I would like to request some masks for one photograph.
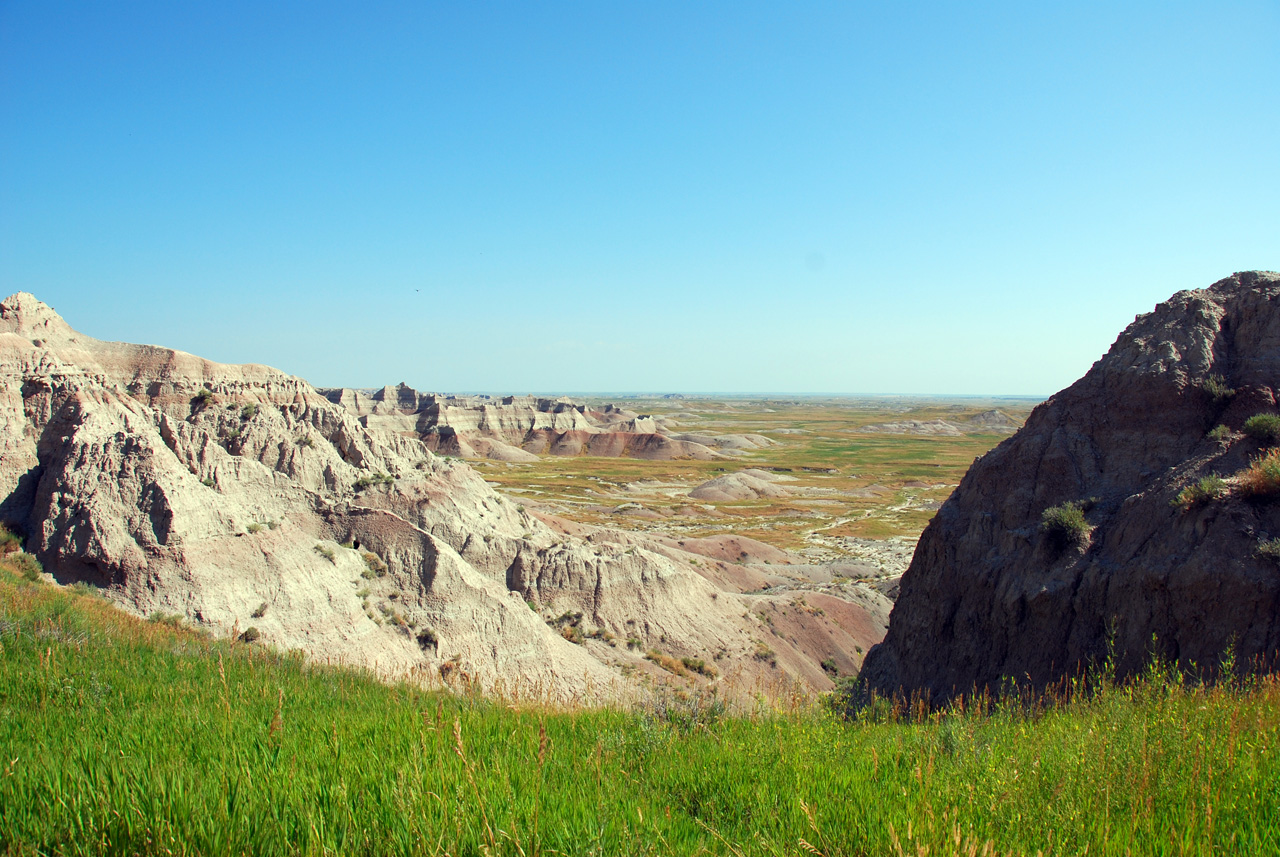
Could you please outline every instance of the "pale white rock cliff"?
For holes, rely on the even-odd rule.
[[[26,545],[56,583],[89,582],[119,606],[137,614],[173,613],[221,635],[256,627],[265,643],[304,651],[312,658],[367,666],[386,675],[469,682],[483,690],[577,700],[625,694],[646,678],[671,678],[642,657],[650,649],[716,663],[718,672],[755,682],[796,678],[819,689],[831,685],[818,663],[829,655],[852,664],[884,629],[855,611],[840,630],[827,617],[860,609],[814,611],[790,640],[775,636],[752,612],[749,596],[717,587],[731,567],[606,529],[551,527],[496,493],[465,463],[436,457],[414,430],[398,431],[395,421],[432,404],[404,384],[366,396],[349,390],[323,396],[304,381],[262,365],[222,365],[171,349],[100,341],[75,332],[51,308],[23,292],[0,304],[0,521],[26,535]],[[578,420],[572,404],[551,403],[548,419]]]

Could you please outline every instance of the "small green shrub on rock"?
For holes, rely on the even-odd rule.
[[[0,555],[7,555],[21,550],[22,539],[6,527],[0,525]]]
[[[1041,528],[1054,546],[1061,549],[1071,546],[1079,546],[1087,542],[1091,529],[1085,518],[1084,511],[1090,501],[1070,501],[1045,509],[1042,514]]]
[[[1257,499],[1266,499],[1280,496],[1280,449],[1272,449],[1250,461],[1250,466],[1236,476],[1240,492],[1245,496]]]
[[[1210,475],[1202,478],[1195,483],[1184,487],[1175,498],[1173,505],[1184,508],[1189,508],[1195,505],[1222,498],[1227,494],[1229,489],[1226,481],[1216,475]]]
[[[1229,445],[1232,439],[1232,431],[1225,425],[1220,424],[1210,431],[1207,435],[1207,439],[1218,443],[1223,446]]]
[[[1234,396],[1236,391],[1229,387],[1224,377],[1219,374],[1212,374],[1201,383],[1201,387],[1217,402],[1222,402]]]
[[[11,555],[10,562],[15,569],[19,571],[23,578],[33,582],[38,580],[43,571],[41,564],[33,555],[20,551]]]
[[[1263,539],[1259,541],[1256,547],[1256,552],[1258,556],[1280,563],[1280,538],[1273,538],[1269,539]]]
[[[364,552],[363,558],[369,572],[376,577],[382,577],[386,575],[388,570],[387,564],[375,554],[371,552]]]
[[[355,489],[359,491],[372,486],[381,485],[389,485],[395,483],[395,478],[385,473],[380,472],[376,472],[372,475],[359,478],[355,483]]]
[[[1270,446],[1280,443],[1280,416],[1267,413],[1260,413],[1249,418],[1244,424],[1243,429],[1245,434],[1263,444]]]

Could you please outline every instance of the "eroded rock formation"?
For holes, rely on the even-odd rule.
[[[1280,645],[1280,565],[1258,553],[1259,540],[1280,536],[1280,503],[1243,496],[1237,485],[1223,498],[1183,506],[1174,502],[1183,488],[1208,475],[1233,477],[1263,450],[1239,430],[1253,414],[1280,412],[1280,274],[1252,272],[1234,275],[1203,290],[1181,292],[1135,320],[1084,377],[1037,408],[1019,432],[977,461],[922,535],[892,614],[887,638],[869,654],[861,675],[866,686],[882,693],[925,691],[937,701],[973,688],[995,688],[1005,677],[1042,686],[1105,656],[1111,640],[1121,673],[1138,670],[1157,653],[1189,670],[1213,667],[1232,645],[1239,664],[1273,662]],[[1064,544],[1040,525],[1046,508],[1083,501],[1089,533],[1077,544]],[[1220,424],[1231,430],[1207,435]]]
[[[580,698],[624,690],[645,675],[666,676],[642,657],[649,648],[714,664],[718,672],[750,682],[794,677],[819,688],[830,685],[819,663],[832,656],[854,668],[856,647],[869,647],[883,629],[857,604],[796,618],[807,627],[793,642],[775,636],[753,612],[759,598],[713,585],[713,561],[632,536],[584,527],[553,527],[497,494],[467,464],[436,457],[419,438],[365,425],[371,415],[395,421],[422,407],[421,397],[404,387],[385,389],[364,415],[359,398],[338,405],[299,379],[260,365],[223,365],[164,348],[98,341],[75,332],[53,310],[27,293],[0,302],[0,520],[21,533],[54,582],[90,582],[118,605],[139,614],[175,613],[218,634],[255,627],[265,642],[397,675],[468,677],[483,689]],[[852,611],[860,617],[853,633],[831,621]],[[763,637],[776,655],[768,664],[757,656]]]
[[[320,390],[323,395],[355,416],[364,427],[418,437],[434,452],[455,457],[509,461],[533,461],[540,455],[570,456],[627,457],[654,460],[683,459],[707,460],[772,445],[776,442],[759,435],[671,434],[669,418],[657,418],[610,405],[594,408],[565,397],[552,399],[529,396],[447,396],[419,392],[402,383],[370,392],[341,388]]]

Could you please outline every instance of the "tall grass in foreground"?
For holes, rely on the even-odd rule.
[[[984,714],[957,711],[895,722],[846,722],[815,708],[797,714],[733,718],[702,712],[514,710],[494,703],[381,684],[356,671],[319,667],[253,646],[212,641],[188,630],[130,619],[97,598],[0,573],[0,854],[515,854],[1009,854],[1272,854],[1280,852],[1280,683],[1268,677],[1238,688],[1192,688],[1161,672],[1063,707],[1028,714],[1013,704]]]

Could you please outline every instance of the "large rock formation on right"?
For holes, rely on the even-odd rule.
[[[1258,546],[1280,535],[1280,502],[1247,492],[1237,476],[1266,452],[1263,443],[1242,432],[1246,420],[1259,413],[1280,414],[1280,273],[1245,271],[1200,290],[1180,292],[1133,322],[1084,377],[1037,408],[1018,433],[978,460],[924,532],[902,584],[885,640],[870,651],[861,674],[861,685],[880,694],[919,693],[939,702],[973,690],[996,689],[1009,679],[1039,688],[1112,656],[1119,674],[1132,674],[1158,655],[1192,672],[1217,670],[1230,652],[1239,668],[1271,668],[1280,649],[1280,564]],[[1042,524],[1044,511],[1067,503],[1083,508],[1088,529],[1075,540],[1057,537]],[[1216,496],[1180,503],[1180,491],[1213,474],[1226,480]]]

